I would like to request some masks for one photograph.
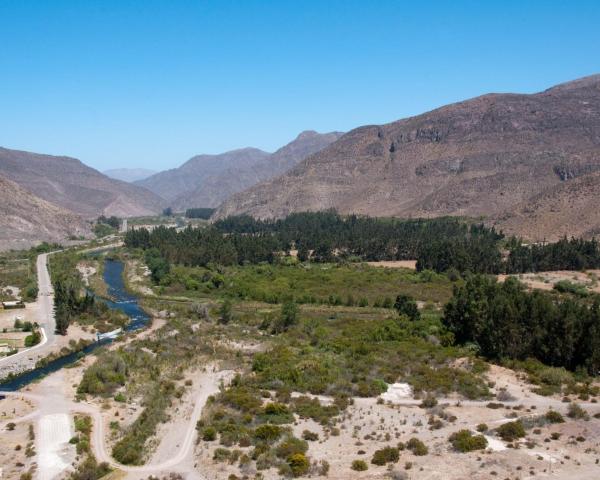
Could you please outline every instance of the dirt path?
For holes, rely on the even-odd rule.
[[[47,423],[52,420],[61,420],[60,415],[66,413],[82,413],[90,416],[93,422],[92,439],[92,447],[94,454],[99,462],[106,462],[113,467],[123,472],[144,474],[177,471],[177,467],[191,459],[196,432],[196,424],[200,417],[209,396],[218,392],[220,384],[231,379],[233,372],[228,370],[216,371],[216,366],[212,364],[194,380],[200,385],[195,395],[195,403],[185,428],[179,431],[176,440],[176,450],[153,460],[150,464],[139,466],[129,466],[123,465],[113,459],[105,441],[106,434],[101,409],[92,405],[70,401],[65,397],[63,381],[59,371],[51,376],[52,380],[41,386],[41,395],[28,392],[3,392],[2,395],[25,398],[33,401],[39,406],[37,410],[19,419],[10,420],[15,423],[33,419],[37,420],[39,430],[42,422]],[[39,446],[42,450],[45,446]],[[0,427],[5,426],[0,423]]]

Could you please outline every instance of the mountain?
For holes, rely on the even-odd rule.
[[[248,188],[260,182],[282,174],[286,172],[308,156],[319,151],[339,138],[343,134],[336,132],[321,134],[314,131],[304,131],[294,140],[275,152],[255,162],[247,162],[232,166],[224,170],[205,177],[194,189],[184,192],[173,199],[172,206],[177,210],[183,210],[193,207],[216,207],[232,195]]]
[[[152,192],[138,186],[110,178],[91,168],[74,158],[59,156],[54,156],[0,148],[0,174],[13,181],[42,199],[88,218],[92,218],[102,214],[119,216],[123,217],[154,214],[161,211],[164,201]]]
[[[155,170],[153,170],[142,168],[119,168],[117,169],[112,169],[104,171],[103,174],[111,178],[131,183],[137,181],[142,180],[151,176],[157,173]]]
[[[27,248],[43,241],[54,242],[62,242],[70,238],[90,235],[90,225],[78,216],[37,197],[10,180],[0,176],[0,250]]]
[[[574,236],[588,238],[600,235],[600,210],[597,203],[600,198],[600,172],[594,172],[562,183],[556,187],[552,187],[533,196],[526,201],[509,211],[497,216],[492,220],[508,234],[516,234],[538,241],[555,241],[561,238]]]
[[[141,181],[135,182],[135,184],[144,187],[171,202],[184,193],[192,191],[201,186],[204,181],[211,176],[216,175],[231,168],[243,168],[255,164],[268,157],[269,153],[253,148],[245,148],[215,155],[196,155],[177,168],[161,172]]]
[[[319,152],[310,156],[287,173],[257,185],[230,198],[215,213],[215,218],[244,213],[260,218],[281,217],[293,211],[334,208],[341,212],[406,217],[430,217],[442,215],[482,216],[501,227],[506,226],[535,240],[551,236],[555,224],[568,225],[567,216],[572,215],[574,206],[566,198],[577,198],[578,192],[599,180],[595,172],[600,170],[600,74],[557,86],[536,94],[490,94],[440,108],[418,116],[379,126],[366,126],[355,129]],[[585,233],[600,227],[590,209],[592,205],[582,203],[583,210],[577,230]],[[532,225],[527,205],[539,202],[536,212],[544,218]],[[553,203],[563,198],[562,216],[550,215]]]

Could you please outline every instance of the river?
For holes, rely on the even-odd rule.
[[[134,331],[145,327],[151,318],[139,306],[137,297],[126,290],[123,277],[124,263],[115,260],[105,259],[103,278],[107,286],[108,292],[112,300],[102,299],[110,308],[122,311],[129,317],[130,321],[125,327],[124,331]],[[51,373],[73,364],[83,356],[91,353],[99,347],[111,342],[111,339],[105,339],[91,344],[82,350],[53,360],[43,367],[28,371],[0,384],[0,391],[15,391]]]

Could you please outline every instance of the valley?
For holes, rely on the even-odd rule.
[[[149,324],[137,323],[135,314],[127,313],[134,328],[112,341],[72,358],[67,365],[11,392],[0,392],[0,429],[4,476],[20,478],[21,467],[38,478],[126,478],[135,479],[180,477],[193,479],[310,477],[344,478],[411,478],[428,479],[469,477],[596,478],[599,451],[600,385],[592,375],[544,365],[534,358],[491,360],[455,340],[446,318],[457,288],[468,288],[468,274],[425,270],[418,246],[411,261],[372,261],[326,254],[309,243],[321,242],[335,218],[325,217],[318,229],[302,229],[297,241],[308,242],[308,260],[303,248],[279,253],[268,262],[185,264],[174,262],[163,263],[131,243],[144,229],[126,234],[123,245],[114,242],[105,248],[74,247],[52,259],[53,281],[63,278],[80,286],[78,302],[83,302],[85,287],[108,299],[109,311],[91,305],[69,319],[66,339],[83,330],[91,333],[115,329],[122,321],[113,308],[128,310],[134,297],[149,315]],[[588,296],[555,289],[546,293],[560,302],[578,301],[582,307],[594,299],[592,271]],[[535,276],[583,282],[579,272],[519,274],[523,281]],[[457,227],[434,221],[418,234]],[[465,443],[452,444],[455,433],[462,432]],[[157,239],[166,233],[159,225],[152,233]],[[285,239],[287,227],[283,224],[275,231]],[[466,234],[461,226],[446,238]],[[340,232],[330,245],[347,240]],[[15,447],[30,442],[29,453]]]

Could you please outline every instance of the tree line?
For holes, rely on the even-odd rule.
[[[215,210],[214,208],[191,208],[186,210],[185,217],[191,219],[195,218],[208,220],[211,217]]]
[[[125,245],[132,248],[155,249],[168,262],[192,266],[213,263],[225,265],[251,263],[272,262],[281,254],[296,248],[299,261],[328,262],[344,260],[378,261],[383,260],[417,260],[417,270],[432,270],[438,272],[456,271],[462,273],[516,273],[563,269],[600,268],[600,251],[595,240],[574,239],[539,245],[525,245],[517,238],[506,238],[492,227],[469,223],[459,218],[413,219],[405,220],[352,215],[344,216],[333,211],[294,213],[283,219],[273,220],[258,220],[248,216],[227,217],[206,228],[188,228],[180,232],[164,227],[155,228],[152,232],[142,229],[128,232],[125,238]]]
[[[455,288],[453,297],[445,307],[443,322],[454,335],[458,344],[474,344],[480,353],[490,359],[524,359],[533,357],[548,365],[573,370],[584,368],[591,374],[597,375],[600,370],[600,302],[597,298],[591,303],[569,296],[559,296],[539,291],[528,292],[523,284],[514,278],[509,278],[503,283],[498,283],[492,276],[474,275],[468,278],[464,285]]]

